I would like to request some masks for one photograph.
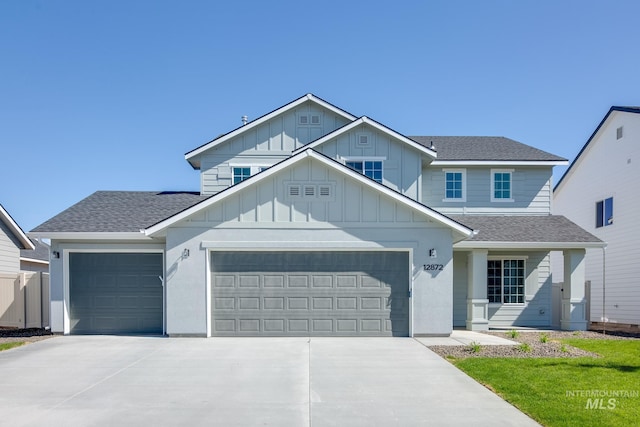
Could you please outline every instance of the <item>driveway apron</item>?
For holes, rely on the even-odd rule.
[[[411,338],[179,338],[95,336],[68,336],[49,339],[0,353],[0,418],[5,426],[138,426],[142,425],[169,426],[416,426],[434,425],[515,426],[538,425],[529,418]]]

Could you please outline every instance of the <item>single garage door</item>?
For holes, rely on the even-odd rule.
[[[70,301],[70,332],[74,334],[161,334],[163,318],[163,289],[162,285],[163,257],[161,253],[71,253],[69,257],[70,277],[69,285]]]
[[[409,257],[408,252],[211,252],[212,276],[212,335],[217,336],[409,336]]]

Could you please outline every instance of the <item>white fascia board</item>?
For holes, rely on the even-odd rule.
[[[466,238],[473,236],[473,230],[437,212],[370,179],[364,175],[345,166],[307,147],[305,151],[300,152],[268,169],[233,186],[181,212],[142,231],[147,236],[157,235],[172,225],[187,218],[240,191],[287,168],[304,159],[311,157],[336,170],[352,178],[375,191],[383,193],[398,202],[420,212],[431,219],[449,227]]]
[[[22,257],[20,257],[20,262],[27,262],[41,264],[45,265],[49,265],[49,261],[42,260],[30,258]]]
[[[41,238],[45,238],[53,240],[131,240],[150,240],[152,239],[141,232],[32,232],[28,234],[33,237]]]
[[[606,247],[606,242],[497,242],[488,242],[467,240],[454,244],[454,249],[504,249],[515,250],[524,249],[528,250],[532,249],[539,250],[553,250],[576,249],[601,248]]]
[[[432,166],[495,166],[499,167],[512,166],[564,166],[569,164],[569,162],[565,160],[560,161],[497,161],[493,160],[489,161],[476,161],[470,160],[466,161],[448,160],[435,160],[429,164]]]
[[[297,107],[307,101],[311,101],[349,120],[355,120],[356,117],[311,94],[308,94],[279,108],[220,137],[211,141],[208,143],[185,154],[185,158],[188,162],[192,158],[200,154],[237,136],[242,133],[252,129],[287,111]]]
[[[0,218],[7,226],[14,235],[19,239],[26,249],[34,250],[35,248],[34,244],[30,240],[21,228],[13,219],[5,209],[0,205]]]
[[[365,116],[362,116],[356,120],[318,139],[295,150],[294,153],[302,151],[309,148],[314,148],[324,143],[333,139],[342,134],[351,130],[360,125],[365,124],[369,125],[379,131],[399,140],[426,155],[434,159],[437,157],[436,151],[430,149],[383,125]]]

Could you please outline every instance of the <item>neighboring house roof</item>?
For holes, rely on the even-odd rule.
[[[22,245],[19,249],[34,249],[35,247],[31,241],[20,227],[4,208],[0,204],[0,220],[6,225],[8,229],[14,236],[17,241]]]
[[[563,158],[546,152],[511,139],[503,137],[463,136],[408,136],[413,140],[426,147],[430,147],[432,142],[438,158],[431,164],[443,164],[467,162],[472,163],[484,163],[491,164],[508,162],[513,163],[525,162],[548,163],[552,165],[566,164],[567,160]]]
[[[463,238],[468,238],[473,231],[466,226],[422,204],[407,196],[373,180],[333,159],[310,148],[307,148],[267,169],[250,177],[245,180],[226,189],[197,204],[162,221],[144,230],[145,235],[149,236],[158,235],[171,226],[233,195],[245,188],[253,185],[309,157],[319,161],[326,165],[383,194],[402,204],[420,212],[434,221],[449,227]]]
[[[98,191],[32,230],[30,235],[47,237],[54,233],[140,233],[141,229],[148,227],[189,207],[209,197],[192,192],[151,192],[129,191]]]
[[[344,117],[348,120],[356,120],[355,116],[336,106],[310,93],[309,93],[252,121],[216,138],[185,154],[185,158],[192,166],[195,170],[199,168],[199,162],[196,158],[198,155],[209,149],[225,142],[248,130],[256,127],[289,110],[297,107],[305,102],[309,101],[328,109],[339,115]]]
[[[31,239],[31,240],[35,247],[33,250],[25,249],[20,250],[20,261],[26,261],[47,264],[49,264],[50,254],[50,246],[36,239]]]
[[[581,158],[582,154],[583,154],[611,114],[617,111],[619,112],[623,112],[640,114],[640,107],[620,106],[612,106],[604,117],[598,125],[592,134],[584,145],[579,152],[576,157],[571,163],[563,175],[559,180],[555,186],[553,191],[555,192],[559,187],[565,178],[569,174],[571,173],[574,166]]]
[[[593,247],[606,247],[605,243],[563,216],[555,215],[535,215],[527,216],[513,215],[509,216],[497,215],[449,215],[453,219],[462,223],[477,231],[474,237],[458,244],[457,248],[465,247],[506,248],[554,248],[563,249]]]
[[[405,143],[419,151],[433,158],[435,158],[437,154],[434,150],[415,141],[399,133],[372,119],[365,116],[363,116],[353,121],[318,139],[307,144],[295,150],[294,153],[310,148],[314,148],[328,141],[332,140],[338,136],[355,128],[363,124],[369,125],[381,132],[382,132]]]

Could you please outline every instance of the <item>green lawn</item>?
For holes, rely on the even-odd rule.
[[[18,341],[20,342],[15,342],[1,343],[0,346],[0,351],[6,350],[24,345],[26,343],[23,341]]]
[[[451,361],[459,368],[494,391],[544,426],[634,426],[640,424],[640,340],[603,340],[570,339],[562,341],[569,345],[599,354],[602,358],[531,358],[527,359],[509,358],[468,358]]]

